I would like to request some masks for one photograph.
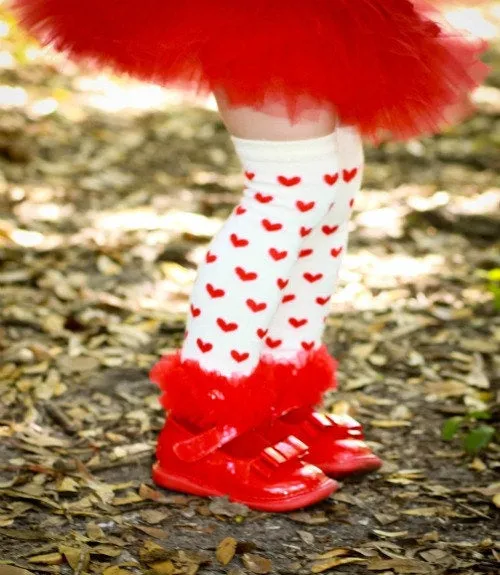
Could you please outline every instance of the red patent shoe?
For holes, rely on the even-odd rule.
[[[340,478],[349,475],[367,473],[375,471],[381,467],[382,463],[381,459],[375,455],[364,441],[355,439],[342,439],[331,441],[327,437],[323,437],[315,442],[311,447],[307,457],[307,461],[314,465],[318,466],[325,474],[335,478]]]
[[[295,410],[272,422],[267,429],[266,438],[270,441],[276,441],[280,438],[292,434],[309,446],[306,460],[319,468],[328,475],[339,478],[347,475],[365,473],[377,470],[382,464],[381,460],[373,453],[363,440],[363,436],[360,424],[348,415],[340,416],[320,413],[310,408],[304,408]]]
[[[307,451],[307,446],[292,435],[271,446],[256,432],[249,432],[226,443],[223,447],[214,449],[212,443],[215,437],[224,434],[212,429],[207,432],[195,433],[171,417],[167,421],[158,441],[157,462],[153,468],[153,480],[162,487],[200,496],[228,496],[232,501],[244,504],[253,509],[271,512],[285,512],[311,505],[328,497],[338,487],[335,481],[326,477],[322,471],[313,465],[304,463],[300,459]]]
[[[170,414],[158,441],[157,462],[153,469],[153,480],[163,487],[202,496],[227,496],[232,500],[262,511],[289,511],[315,503],[327,497],[337,488],[337,484],[316,467],[301,460],[308,447],[295,437],[285,435],[273,443],[256,431],[275,418],[280,389],[272,367],[261,362],[249,377],[228,378],[216,373],[203,371],[196,362],[181,360],[179,353],[162,359],[151,371],[151,378],[162,390],[161,402]]]
[[[323,470],[326,474],[336,477],[357,473],[366,473],[380,468],[382,462],[363,441],[364,437],[361,425],[350,416],[323,414],[314,410],[313,406],[320,403],[323,393],[336,387],[335,375],[336,363],[328,353],[326,347],[322,347],[308,354],[299,356],[299,364],[283,363],[274,365],[275,376],[285,388],[281,394],[278,409],[282,416],[270,421],[266,429],[266,436],[269,441],[275,441],[287,435],[294,435],[310,447],[306,460]]]

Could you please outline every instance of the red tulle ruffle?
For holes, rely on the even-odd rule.
[[[357,125],[363,134],[377,139],[388,134],[401,139],[432,132],[457,119],[466,110],[470,92],[484,79],[488,68],[478,59],[484,44],[449,28],[437,10],[421,0],[255,0],[249,2],[193,0],[12,0],[21,22],[43,42],[52,44],[77,59],[88,59],[145,80],[205,92],[222,87],[232,104],[259,107],[271,101],[279,104],[284,112],[296,119],[303,110],[320,104],[335,107],[343,123]]]

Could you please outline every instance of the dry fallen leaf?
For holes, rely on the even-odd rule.
[[[153,509],[147,509],[140,512],[140,516],[142,520],[150,524],[156,524],[160,523],[170,515],[170,513],[166,511],[162,511]]]
[[[61,565],[64,561],[63,555],[58,552],[53,553],[38,555],[28,558],[28,563],[36,563],[46,565]]]
[[[396,559],[374,559],[369,562],[367,568],[370,571],[387,571],[392,570],[399,574],[424,574],[431,573],[434,569],[431,565],[414,559],[398,558]]]
[[[329,559],[325,559],[316,562],[312,565],[311,570],[312,573],[323,573],[323,572],[337,567],[342,565],[354,563],[366,563],[367,559],[363,558],[337,558],[333,557]]]
[[[83,547],[77,548],[61,545],[59,548],[60,553],[62,553],[70,566],[73,570],[80,573],[86,571],[90,560],[90,555],[87,549]]]
[[[220,542],[216,550],[216,557],[219,562],[223,565],[229,564],[234,557],[236,552],[236,548],[238,543],[237,540],[231,537],[227,537]]]
[[[165,529],[159,528],[149,527],[140,525],[134,525],[134,528],[154,538],[161,540],[166,540],[170,537],[168,533]]]
[[[124,569],[119,566],[112,566],[105,568],[103,572],[103,575],[131,575],[131,571]]]
[[[245,567],[253,573],[260,574],[266,574],[272,572],[272,565],[271,561],[261,556],[254,554],[247,553],[242,556],[242,560]]]
[[[175,566],[171,561],[167,560],[150,564],[151,569],[158,575],[172,575],[175,571]]]

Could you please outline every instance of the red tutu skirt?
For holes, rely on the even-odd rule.
[[[460,115],[470,93],[484,78],[488,68],[479,60],[484,44],[449,28],[437,10],[421,0],[203,0],[12,0],[21,22],[43,42],[52,44],[77,59],[88,59],[113,66],[116,70],[166,86],[176,86],[201,92],[222,88],[233,104],[257,108],[273,100],[281,105],[291,117],[298,117],[306,107],[333,106],[344,123],[357,125],[363,134],[376,139],[387,133],[400,139],[433,132]]]

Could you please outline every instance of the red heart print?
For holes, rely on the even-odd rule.
[[[257,331],[257,334],[260,339],[264,339],[264,338],[267,334],[268,333],[268,329],[259,328]]]
[[[241,215],[245,213],[246,213],[247,209],[240,205],[238,205],[235,211],[236,215]]]
[[[249,358],[249,353],[247,352],[241,353],[236,350],[232,350],[231,352],[231,356],[237,363],[241,363],[245,361]]]
[[[287,251],[280,251],[275,248],[270,248],[269,253],[273,259],[273,260],[278,261],[279,261],[287,257],[288,253]]]
[[[267,219],[263,219],[261,223],[262,223],[262,225],[268,232],[272,232],[281,230],[284,226],[280,223],[273,223],[271,222]]]
[[[262,311],[266,309],[268,305],[264,302],[259,303],[252,299],[247,299],[246,302],[247,306],[251,309],[252,312],[257,313]]]
[[[339,175],[340,174],[336,173],[334,174],[325,174],[324,177],[324,181],[330,186],[332,186],[338,181]]]
[[[250,181],[254,179],[255,175],[255,173],[247,171],[245,171],[245,177]]]
[[[284,304],[294,300],[296,297],[296,296],[292,294],[288,294],[284,296],[283,295],[282,302]]]
[[[354,199],[351,199],[349,202],[349,207],[350,207],[352,208],[354,204]]]
[[[201,310],[200,308],[196,308],[192,303],[190,306],[190,309],[192,317],[196,318],[196,317],[200,316],[201,312]]]
[[[331,296],[327,296],[329,297],[317,297],[316,299],[316,303],[322,306],[326,305],[330,300],[331,298]]]
[[[313,209],[315,205],[315,202],[313,201],[307,203],[300,200],[296,201],[296,205],[299,210],[300,211],[304,213],[309,211]]]
[[[231,323],[227,322],[222,318],[218,318],[217,321],[217,325],[225,332],[231,332],[237,330],[239,326],[235,322]]]
[[[289,323],[293,326],[291,327],[298,328],[302,327],[308,323],[308,320],[306,319],[301,319],[293,318],[293,317],[288,319]]]
[[[217,256],[209,251],[207,251],[206,256],[206,263],[212,263],[216,261],[217,260]]]
[[[344,182],[348,183],[353,180],[356,176],[358,172],[358,168],[354,168],[351,170],[343,170],[343,178]]]
[[[280,290],[282,290],[286,288],[289,282],[289,280],[281,279],[283,278],[278,278],[277,283],[278,286]]]
[[[312,350],[314,346],[314,342],[306,342],[304,340],[301,344],[302,348],[306,351],[310,351]]]
[[[300,233],[301,237],[305,237],[309,235],[312,231],[312,228],[309,228],[302,226],[300,230]]]
[[[333,248],[330,253],[335,258],[336,258],[341,254],[343,250],[343,246],[342,246],[338,248]]]
[[[211,284],[210,283],[206,285],[206,289],[209,295],[214,299],[222,297],[225,295],[225,291],[222,289],[218,289],[216,288]]]
[[[304,279],[310,283],[314,283],[322,279],[323,278],[323,274],[321,273],[315,274],[315,275],[308,272],[307,272],[303,274]]]
[[[274,199],[272,195],[263,195],[263,194],[259,192],[255,194],[255,200],[259,202],[259,203],[266,204],[270,202]]]
[[[332,226],[325,225],[323,226],[322,227],[322,232],[326,235],[331,235],[337,231],[339,227],[338,225]]]
[[[239,238],[234,232],[230,237],[231,243],[232,243],[234,247],[238,248],[242,247],[246,247],[249,243],[249,241],[243,238]]]
[[[197,338],[197,345],[200,350],[202,353],[206,353],[210,352],[213,348],[213,344],[212,344],[208,342],[204,342],[201,338]]]
[[[298,185],[301,181],[301,177],[297,176],[292,177],[288,178],[284,176],[280,175],[277,179],[280,184],[287,187],[292,187]]]
[[[266,345],[272,349],[274,349],[278,347],[282,344],[282,340],[274,340],[270,337],[267,337],[266,340]]]
[[[247,272],[241,267],[236,267],[235,270],[236,273],[241,280],[246,282],[255,280],[258,278],[258,274],[254,272]]]
[[[302,258],[310,256],[312,253],[313,255],[313,249],[304,249],[299,252],[299,258]]]

